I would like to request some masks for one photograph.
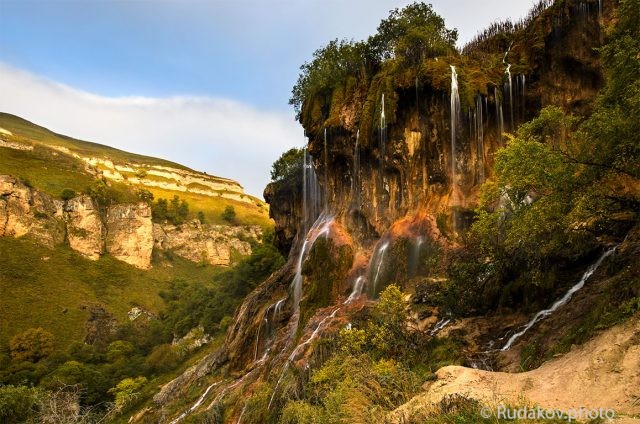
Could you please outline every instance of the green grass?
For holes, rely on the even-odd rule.
[[[63,348],[71,342],[84,339],[85,331],[85,322],[90,313],[82,306],[101,305],[119,321],[124,322],[127,318],[127,312],[134,306],[140,306],[154,313],[160,312],[164,306],[158,292],[168,287],[171,281],[180,279],[203,283],[210,282],[220,268],[198,265],[169,254],[162,258],[154,257],[154,268],[145,272],[106,255],[96,262],[86,259],[65,247],[58,247],[54,250],[47,249],[26,238],[0,238],[0,346],[4,347],[12,336],[31,327],[42,327],[54,334],[58,348]]]
[[[0,127],[10,131],[15,135],[24,137],[34,142],[52,146],[58,146],[65,147],[83,156],[91,156],[108,158],[113,161],[120,161],[138,164],[144,164],[166,166],[186,170],[191,170],[182,165],[169,161],[157,158],[131,153],[100,144],[76,139],[55,133],[43,127],[37,125],[14,115],[0,112]]]
[[[70,188],[79,193],[95,181],[94,177],[86,172],[82,163],[78,160],[63,154],[53,155],[53,150],[36,145],[33,151],[25,151],[6,148],[0,148],[0,173],[15,176],[27,181],[31,186],[58,198],[64,188]]]
[[[138,155],[95,143],[78,140],[57,134],[23,119],[6,113],[0,113],[0,127],[12,132],[14,136],[5,136],[8,140],[35,146],[32,151],[24,151],[7,148],[0,148],[0,174],[7,174],[25,180],[33,187],[59,199],[63,189],[69,188],[79,193],[83,191],[95,181],[94,177],[86,171],[84,162],[48,147],[55,146],[65,147],[83,156],[103,157],[115,162],[166,166],[186,170],[191,170],[181,165],[161,159]],[[119,202],[132,202],[137,200],[135,188],[145,188],[152,192],[156,199],[160,198],[171,199],[176,195],[186,200],[190,205],[191,218],[196,218],[198,211],[203,211],[208,222],[214,224],[229,224],[220,217],[226,206],[232,205],[236,212],[236,223],[244,225],[258,225],[264,228],[272,227],[272,223],[268,216],[268,208],[261,200],[245,194],[247,199],[251,199],[251,203],[241,202],[217,196],[210,196],[114,182],[110,182],[115,199]],[[171,183],[175,181],[148,173],[145,178],[156,181]],[[215,181],[225,182],[230,180],[208,175],[202,175]],[[123,175],[132,176],[136,174],[124,172]]]
[[[189,210],[192,215],[200,211],[204,212],[207,223],[228,225],[228,222],[222,219],[222,213],[228,205],[233,206],[235,210],[237,223],[248,225],[258,225],[264,228],[272,227],[272,223],[268,215],[268,208],[263,206],[259,206],[255,203],[247,203],[225,198],[207,196],[195,193],[183,192],[179,192],[153,187],[145,187],[154,195],[155,199],[164,198],[170,200],[176,195],[188,202],[189,206]]]

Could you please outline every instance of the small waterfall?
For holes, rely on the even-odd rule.
[[[327,236],[331,225],[333,221],[333,217],[327,213],[323,213],[318,218],[309,231],[303,243],[297,258],[295,269],[295,275],[291,284],[293,296],[293,301],[294,311],[298,312],[302,291],[303,278],[302,273],[302,267],[304,260],[317,238],[321,236]]]
[[[456,183],[456,170],[457,156],[456,141],[457,129],[460,112],[460,102],[458,86],[458,78],[455,66],[450,65],[451,71],[451,91],[450,98],[451,116],[450,120],[451,130],[451,144],[452,160],[451,171],[452,185]]]
[[[303,210],[302,214],[303,224],[302,222],[303,233],[306,234],[321,212],[322,196],[321,188],[319,184],[313,161],[306,148],[304,149],[303,170]]]
[[[318,324],[315,329],[309,337],[303,342],[298,345],[292,352],[287,359],[285,363],[278,379],[275,386],[271,397],[268,406],[268,410],[270,410],[273,401],[277,392],[277,390],[290,364],[294,361],[296,357],[299,353],[301,349],[308,345],[318,336],[320,332],[324,327],[325,322],[335,317],[337,313],[341,308],[337,307],[332,313],[321,320]]]
[[[286,300],[286,298],[282,298],[276,302],[274,307],[273,310],[272,320],[275,321],[278,316],[279,316],[281,312],[282,306]]]
[[[352,181],[352,199],[355,205],[358,207],[360,206],[360,163],[359,140],[359,135],[361,131],[357,130],[354,151],[353,158]]]
[[[221,383],[221,380],[208,386],[207,388],[194,404],[187,410],[169,423],[171,424],[175,424],[183,420],[188,415],[197,409],[202,404],[213,387],[214,387]]]
[[[324,157],[324,187],[323,187],[325,195],[324,196],[324,210],[327,211],[328,209],[329,186],[328,183],[328,156],[327,129],[325,126],[324,131],[324,153],[323,151]]]
[[[385,254],[390,244],[390,240],[386,240],[378,245],[374,252],[369,265],[369,271],[373,273],[369,290],[370,297],[373,299],[377,294],[378,286],[378,282],[382,268],[384,262]]]
[[[431,330],[429,334],[432,336],[436,335],[439,332],[443,329],[450,323],[452,319],[450,317],[446,317],[439,320],[434,326]]]
[[[496,121],[499,131],[498,137],[501,145],[503,145],[504,123],[502,107],[502,103],[498,95],[498,88],[494,86],[494,96],[496,111]]]
[[[269,307],[265,313],[265,316],[258,327],[256,337],[256,339],[254,357],[254,361],[257,361],[258,357],[258,353],[259,345],[261,330],[264,323],[265,329],[265,333],[268,332],[268,328],[269,322],[267,316],[266,318],[267,313],[268,315]]]
[[[478,94],[476,98],[476,117],[475,122],[477,141],[477,153],[478,167],[480,182],[482,182],[485,180],[484,157],[484,131],[483,108],[482,96]]]
[[[583,275],[579,282],[572,287],[562,298],[558,300],[548,309],[543,310],[537,313],[526,325],[522,330],[511,336],[511,337],[501,351],[505,351],[510,349],[514,343],[539,321],[555,312],[559,308],[567,303],[575,293],[583,287],[585,283],[598,268],[604,260],[615,252],[617,245],[603,253],[595,263],[591,265]]]
[[[424,242],[425,238],[422,236],[418,236],[415,241],[412,247],[408,263],[408,275],[411,277],[416,275],[418,268],[418,264],[420,256],[421,247]]]
[[[384,179],[385,160],[386,152],[386,147],[387,139],[386,128],[385,105],[385,97],[383,92],[381,99],[381,104],[380,127],[380,139],[379,143],[380,157],[380,180],[379,178],[380,186],[380,192],[385,188]]]
[[[343,304],[348,304],[352,302],[361,296],[366,279],[365,276],[360,276],[354,281],[352,290],[349,296],[345,301]]]
[[[512,74],[510,70],[512,66],[506,60],[511,48],[512,44],[511,44],[508,49],[503,58],[503,62],[506,66],[505,74],[507,75],[507,82],[505,85],[505,90],[507,94],[508,92],[509,98],[510,113],[511,123],[510,129],[512,132],[515,128],[514,123],[513,94]]]

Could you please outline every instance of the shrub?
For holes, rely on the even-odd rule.
[[[49,332],[41,328],[32,328],[13,337],[10,341],[10,347],[11,357],[18,360],[23,360],[33,362],[38,362],[39,360],[48,356],[53,352],[54,344],[54,336]]]
[[[21,386],[17,386],[10,385],[6,386],[0,386],[0,422],[4,422],[8,423],[15,422],[23,422],[28,420],[32,416],[35,411],[39,394],[38,389]]]
[[[76,196],[76,192],[72,189],[68,188],[64,188],[66,189],[63,189],[60,196],[62,200],[67,201],[75,197]]]
[[[109,390],[109,393],[113,394],[115,398],[115,405],[117,410],[121,411],[137,399],[140,395],[141,390],[147,382],[146,377],[139,377],[135,378],[126,378],[119,382],[116,386]]]
[[[230,205],[227,205],[221,216],[223,220],[224,220],[230,223],[234,223],[235,222],[236,214],[234,207]]]

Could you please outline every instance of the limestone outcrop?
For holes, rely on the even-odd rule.
[[[171,250],[177,255],[194,262],[202,262],[219,266],[227,266],[231,264],[233,252],[243,256],[251,254],[251,245],[248,240],[256,240],[261,236],[262,230],[257,226],[244,226],[203,225],[197,219],[186,224],[179,226],[164,224],[153,224],[153,234],[155,247],[164,250]]]
[[[151,267],[151,258],[153,247],[153,225],[151,219],[151,209],[148,204],[141,202],[136,204],[115,205],[107,209],[106,226],[107,230],[106,243],[106,251],[116,258],[134,266],[145,269]]]
[[[95,260],[99,259],[100,255],[104,253],[104,240],[105,228],[103,223],[97,206],[91,197],[87,195],[82,195],[67,201],[64,208],[67,227],[67,237],[70,247],[81,254],[90,259]]]
[[[74,250],[88,259],[98,260],[105,252],[122,261],[141,269],[150,269],[153,248],[173,250],[177,255],[194,262],[203,262],[218,266],[230,266],[234,254],[245,256],[251,254],[250,240],[258,240],[263,232],[259,226],[237,226],[203,225],[196,220],[179,227],[167,224],[153,224],[150,206],[143,202],[132,204],[117,204],[102,208],[89,195],[81,195],[65,201],[57,200],[46,194],[30,187],[25,183],[11,176],[0,175],[0,236],[17,237],[27,236],[50,248],[66,243]]]

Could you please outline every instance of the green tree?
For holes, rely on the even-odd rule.
[[[10,341],[9,345],[12,358],[25,361],[36,362],[48,356],[53,352],[54,344],[54,336],[49,332],[41,328],[31,328],[22,333],[15,335]]]
[[[378,55],[383,59],[398,58],[412,64],[416,64],[427,58],[449,54],[455,52],[455,45],[457,38],[457,30],[450,30],[446,28],[444,20],[434,11],[431,5],[419,2],[415,2],[401,9],[392,10],[388,18],[383,20],[378,27],[377,34],[372,37],[370,41]]]
[[[271,177],[272,181],[281,181],[296,176],[301,176],[302,173],[304,150],[297,148],[293,148],[283,153],[273,164],[271,171]]]

